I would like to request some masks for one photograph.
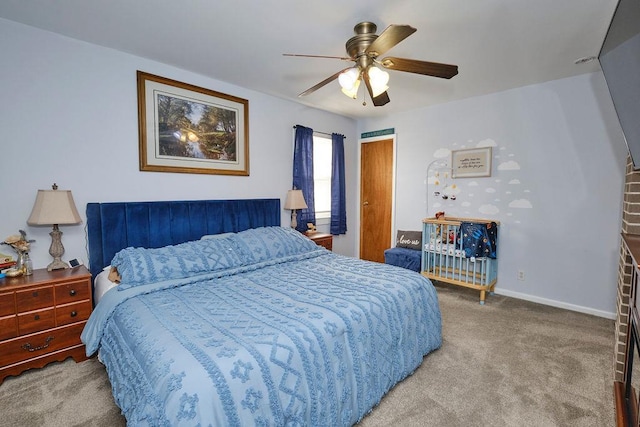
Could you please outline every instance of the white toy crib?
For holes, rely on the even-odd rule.
[[[480,304],[484,304],[486,292],[493,293],[497,280],[497,258],[470,256],[466,255],[464,242],[465,236],[461,235],[460,228],[462,222],[478,224],[483,224],[489,227],[500,225],[496,221],[481,219],[442,217],[440,218],[427,218],[423,220],[423,246],[421,263],[422,267],[422,274],[430,279],[478,290],[480,291]]]

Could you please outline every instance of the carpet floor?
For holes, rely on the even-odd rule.
[[[560,426],[615,426],[613,390],[614,321],[497,295],[488,296],[485,306],[479,305],[477,292],[447,285],[437,285],[443,320],[443,344],[440,349],[428,355],[415,373],[393,388],[358,425],[364,427],[401,426]],[[0,387],[0,426],[101,426],[118,427],[126,424],[112,398],[110,386],[104,367],[94,358],[78,364],[69,359],[64,362],[51,364],[42,369],[30,370],[17,377],[8,377]]]

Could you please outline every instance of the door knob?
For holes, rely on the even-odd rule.
[[[363,201],[363,206],[368,206],[369,204],[368,200],[367,202],[366,200],[364,203]]]

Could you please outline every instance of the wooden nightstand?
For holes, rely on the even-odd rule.
[[[0,279],[0,385],[7,376],[19,374],[28,369],[40,368],[53,361],[62,361],[69,357],[78,362],[86,359],[85,347],[80,340],[80,335],[92,310],[91,273],[83,266],[72,269],[58,270],[49,272],[45,269],[37,269],[29,276]]]
[[[307,237],[313,241],[318,245],[324,247],[329,250],[332,250],[332,240],[333,238],[331,234],[321,233],[315,233],[311,234],[306,234]]]

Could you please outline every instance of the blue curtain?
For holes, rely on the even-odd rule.
[[[345,234],[347,230],[346,213],[345,180],[344,141],[344,135],[332,133],[332,166],[331,189],[331,208],[330,233],[334,235]]]
[[[307,231],[307,222],[316,223],[315,214],[314,191],[313,152],[313,130],[300,125],[296,125],[294,149],[293,172],[293,187],[296,189],[301,189],[308,209],[299,210],[297,213],[297,225],[296,229],[301,232]]]

